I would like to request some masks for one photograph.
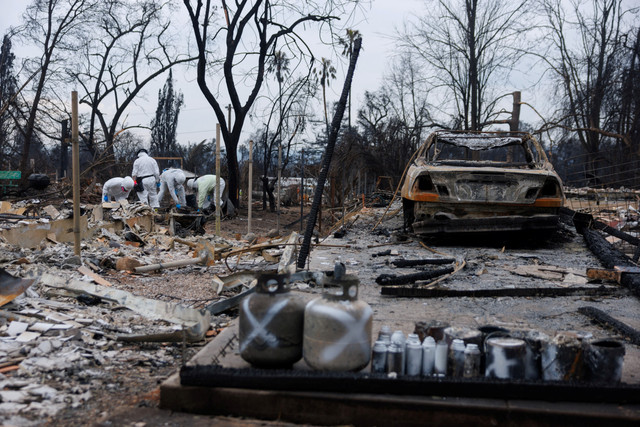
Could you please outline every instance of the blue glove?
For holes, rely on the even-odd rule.
[[[177,195],[178,195],[178,191],[176,188],[175,193]]]
[[[104,196],[104,201],[107,202],[108,202],[109,198],[108,196]]]
[[[176,208],[179,209],[181,208],[181,204],[176,204]]]
[[[162,183],[158,182],[156,184],[157,188],[160,188],[161,184]]]

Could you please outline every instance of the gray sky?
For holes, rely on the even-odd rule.
[[[353,112],[357,110],[366,90],[373,91],[379,88],[384,73],[388,68],[393,53],[393,44],[390,38],[395,28],[400,26],[411,15],[424,8],[424,2],[420,0],[374,0],[369,8],[357,19],[354,28],[359,30],[363,36],[363,49],[360,55],[352,88]],[[191,72],[186,73],[182,70],[174,70],[175,88],[183,92],[185,101],[179,120],[178,139],[180,143],[197,142],[215,137],[215,119],[212,110],[202,95]],[[145,90],[144,99],[137,100],[137,105],[129,110],[127,125],[139,124],[148,125],[153,117],[157,103],[157,94],[166,79],[165,74]],[[18,24],[22,13],[30,0],[0,0],[0,30],[4,34],[9,26]],[[346,66],[338,67],[338,75],[329,88],[327,94],[328,104],[336,101],[342,88]],[[328,56],[335,65],[339,58],[331,58],[331,53],[328,48],[324,53],[318,51],[318,56]],[[14,54],[21,59],[21,49],[14,44]],[[261,123],[252,123],[245,127],[250,131]],[[148,131],[140,131],[141,135],[148,139]],[[249,137],[248,131],[241,140]]]

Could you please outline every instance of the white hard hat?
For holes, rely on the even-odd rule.
[[[123,187],[128,191],[130,191],[134,186],[134,182],[132,178],[128,176],[123,179],[122,186]]]

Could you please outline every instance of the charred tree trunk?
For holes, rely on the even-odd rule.
[[[318,180],[318,184],[314,194],[314,198],[307,223],[303,242],[297,263],[297,268],[304,268],[308,254],[309,255],[311,239],[321,204],[325,181],[326,181],[341,123],[346,106],[355,68],[363,39],[359,38],[355,40],[353,53],[350,62],[348,71],[342,91],[331,126],[321,171]]]

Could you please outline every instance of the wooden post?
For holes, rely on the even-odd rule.
[[[517,132],[519,127],[519,121],[521,105],[520,106],[521,98],[521,91],[516,91],[512,93],[513,99],[512,116],[509,122],[510,132]],[[514,155],[514,146],[509,146],[507,152],[507,161],[512,163]]]
[[[248,165],[249,163],[248,180],[248,233],[252,232],[251,231],[252,215],[252,191],[253,169],[253,140],[249,140],[249,160]]]
[[[79,159],[79,141],[78,137],[79,133],[78,118],[78,95],[77,91],[72,91],[72,144],[73,178],[73,221],[74,243],[74,253],[80,257],[81,253],[80,218],[80,182]]]
[[[279,139],[278,146],[278,158],[277,181],[276,209],[277,217],[277,229],[278,235],[280,232],[280,206],[281,200],[280,196],[281,192],[281,176],[282,154],[282,148],[281,139]]]
[[[303,230],[304,205],[304,153],[304,149],[302,149],[301,152],[301,174],[300,197],[300,234],[302,234]]]
[[[509,120],[510,132],[514,132],[518,131],[519,125],[519,121],[521,105],[521,92],[516,90],[513,94],[513,102],[512,117],[510,121]]]
[[[221,217],[220,213],[221,209],[221,206],[218,206],[221,194],[220,193],[220,155],[221,150],[220,141],[220,124],[218,123],[216,127],[216,157],[215,161],[216,173],[216,187],[214,196],[215,198],[214,202],[215,210],[215,223],[216,235],[220,236],[221,229],[220,225]]]

